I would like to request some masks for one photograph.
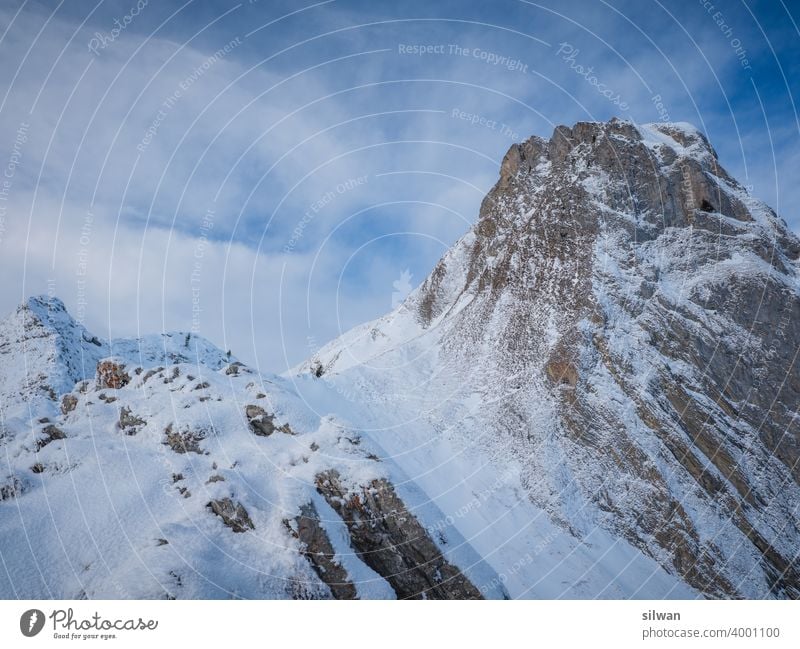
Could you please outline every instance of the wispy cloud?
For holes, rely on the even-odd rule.
[[[791,99],[796,88],[785,87],[781,70],[797,69],[797,57],[787,59],[782,43],[793,36],[775,10],[754,7],[758,22],[743,8],[724,9],[726,23],[756,63],[744,70],[730,36],[700,4],[675,8],[657,3],[440,3],[337,2],[237,5],[149,3],[131,17],[132,2],[105,4],[94,12],[67,6],[52,14],[39,5],[0,10],[0,77],[7,92],[0,111],[3,166],[19,150],[0,229],[0,264],[5,280],[0,309],[7,312],[26,294],[55,290],[73,310],[84,300],[88,326],[117,335],[197,325],[197,266],[200,262],[200,332],[264,367],[281,370],[308,354],[308,336],[320,342],[391,307],[394,281],[407,269],[420,282],[444,250],[468,229],[510,143],[534,133],[548,137],[556,124],[621,115],[638,121],[687,120],[706,128],[726,165],[797,227],[796,188],[787,170],[796,168],[798,133]],[[574,54],[570,62],[557,52],[565,42]]]

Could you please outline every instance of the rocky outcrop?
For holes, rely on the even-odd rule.
[[[5,480],[0,481],[0,501],[10,500],[22,494],[24,490],[24,482],[14,475],[5,477]]]
[[[65,415],[73,411],[77,407],[78,403],[78,399],[75,395],[71,394],[67,394],[63,396],[61,404],[61,412]]]
[[[335,469],[318,475],[316,481],[318,491],[347,524],[352,547],[369,566],[389,582],[399,599],[482,599],[480,592],[457,568],[448,562],[425,530],[397,496],[391,484],[384,479],[375,480],[357,489],[346,488]]]
[[[36,448],[40,449],[57,440],[66,439],[66,434],[58,427],[52,424],[48,424],[41,430],[41,436],[37,439]]]
[[[330,588],[332,596],[336,599],[357,599],[356,589],[350,580],[346,571],[336,558],[334,549],[326,532],[322,526],[315,505],[309,502],[301,507],[300,514],[294,519],[295,527],[290,527],[291,533],[300,541],[303,555],[309,560],[319,578]]]
[[[245,373],[250,373],[250,371],[242,362],[236,361],[227,366],[225,370],[225,374],[231,376],[238,376],[240,372]]]
[[[146,425],[146,420],[135,415],[129,407],[124,406],[120,409],[120,413],[118,423],[119,428],[127,435],[136,435],[142,427]],[[172,443],[169,442],[169,433],[168,436],[168,442],[172,447]]]
[[[203,450],[200,446],[200,442],[206,438],[208,432],[201,430],[186,430],[182,431],[176,430],[174,424],[169,424],[164,432],[165,438],[163,443],[177,453],[181,454],[191,452],[193,453],[202,454]]]
[[[255,527],[247,511],[242,504],[229,498],[223,498],[210,501],[205,506],[222,519],[223,523],[235,533],[243,533],[249,530],[254,530]]]
[[[123,387],[130,382],[130,377],[126,370],[125,364],[114,359],[104,359],[97,364],[97,384],[99,388],[118,389]]]
[[[275,426],[274,421],[274,414],[267,413],[264,409],[256,405],[249,405],[245,407],[245,412],[250,429],[255,435],[267,437],[277,431],[290,435],[294,434],[288,424],[279,426]]]
[[[275,415],[268,414],[262,407],[255,405],[247,405],[245,412],[251,431],[256,435],[266,437],[271,435],[276,429],[273,422]]]

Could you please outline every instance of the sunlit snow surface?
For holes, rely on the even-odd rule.
[[[612,537],[597,526],[579,538],[554,522],[547,513],[535,506],[520,485],[518,468],[510,455],[504,465],[482,453],[480,431],[464,431],[474,425],[470,411],[480,409],[481,395],[460,395],[457,377],[448,385],[441,373],[432,378],[432,361],[436,359],[437,335],[434,330],[393,351],[385,352],[365,365],[352,365],[341,373],[315,378],[307,375],[294,380],[298,393],[318,413],[342,406],[342,395],[359,400],[348,402],[348,421],[379,447],[395,486],[427,529],[442,533],[434,536],[451,559],[463,569],[471,567],[470,553],[480,555],[495,573],[477,586],[502,586],[509,598],[698,598],[698,593],[673,577],[623,539]],[[348,350],[357,357],[359,348]]]
[[[363,598],[393,598],[393,590],[350,549],[345,525],[313,488],[315,472],[333,466],[355,484],[386,475],[447,557],[489,597],[691,597],[696,595],[627,544],[596,529],[579,540],[533,506],[519,487],[513,464],[500,470],[485,460],[478,447],[456,443],[452,431],[438,430],[424,410],[439,397],[423,384],[416,393],[408,393],[401,383],[418,378],[419,362],[409,363],[408,371],[391,374],[361,366],[338,379],[264,377],[241,368],[238,374],[225,374],[232,359],[203,340],[179,333],[105,345],[71,320],[57,300],[34,299],[1,324],[4,361],[19,373],[3,372],[2,478],[17,478],[18,495],[0,503],[0,596],[42,598],[140,598],[173,596],[189,598],[277,598],[326,593],[283,524],[303,502],[314,501],[338,556]],[[205,508],[209,499],[233,497],[247,508],[256,530],[235,535]],[[276,424],[289,423],[297,435],[253,436],[244,419],[244,406],[255,403],[276,414]],[[94,376],[95,363],[110,352],[125,365],[132,382],[118,390],[97,388]],[[177,454],[163,443],[166,426],[205,432],[201,453]],[[64,416],[41,389],[46,384],[77,396],[77,408]],[[135,435],[125,435],[118,423],[123,406],[147,422]],[[402,350],[429,362],[436,339],[428,334]],[[67,435],[35,452],[45,417]],[[381,403],[397,392],[408,396],[406,409],[386,408]],[[458,409],[479,406],[474,397],[459,402]],[[363,462],[365,448],[383,461]],[[208,483],[212,475],[225,480]]]

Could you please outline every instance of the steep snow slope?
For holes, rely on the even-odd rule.
[[[447,489],[445,476],[463,476],[460,457],[483,458],[498,471],[508,467],[530,501],[572,540],[585,542],[602,531],[618,547],[628,544],[688,585],[712,597],[797,597],[800,593],[800,519],[800,441],[795,417],[800,405],[800,374],[795,359],[800,343],[799,241],[767,206],[753,198],[720,167],[715,153],[701,132],[686,124],[636,125],[616,120],[557,128],[549,142],[535,137],[508,150],[497,184],[484,200],[478,222],[442,259],[424,283],[393,313],[357,328],[323,348],[296,371],[369,406],[371,415],[358,424],[432,497]],[[491,561],[476,532],[499,529],[472,512],[455,521],[467,538]],[[304,378],[297,388],[313,404],[317,396]]]
[[[447,386],[443,377],[432,374],[429,382],[420,382],[419,358],[413,366],[386,371],[357,366],[350,369],[341,377],[297,377],[294,386],[308,404],[321,412],[333,407],[348,408],[348,424],[369,440],[387,466],[395,486],[433,535],[440,535],[454,551],[460,549],[453,539],[463,538],[497,573],[491,584],[501,584],[510,598],[695,598],[701,596],[629,544],[597,527],[582,536],[576,535],[531,500],[521,481],[522,467],[514,457],[501,464],[484,451],[486,439],[470,442],[464,438],[462,427],[473,424],[473,416],[481,410],[481,400],[472,395],[457,395],[457,377]],[[424,357],[421,340],[413,349]],[[360,400],[343,407],[342,398]],[[443,405],[453,410],[439,418]],[[443,421],[450,415],[452,426]]]

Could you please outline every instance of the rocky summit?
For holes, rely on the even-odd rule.
[[[281,376],[258,373],[194,334],[176,333],[105,342],[84,329],[55,298],[32,298],[0,324],[0,447],[6,460],[0,473],[0,595],[7,597],[516,598],[797,598],[800,594],[800,429],[795,418],[800,406],[800,274],[800,242],[770,208],[754,198],[720,166],[715,150],[697,129],[681,123],[639,125],[613,120],[557,127],[549,140],[534,137],[511,147],[472,227],[396,310],[335,339],[296,369]]]
[[[334,384],[358,382],[383,409],[398,409],[413,421],[468,450],[478,448],[495,466],[511,466],[525,496],[568,535],[584,540],[599,530],[623,540],[701,596],[723,598],[797,597],[800,593],[800,488],[800,369],[796,360],[800,344],[799,241],[769,207],[754,198],[721,167],[714,149],[699,131],[687,124],[640,124],[616,120],[557,127],[549,141],[534,137],[510,148],[502,163],[499,181],[484,199],[477,223],[441,260],[423,284],[394,313],[363,326],[327,346],[306,365]],[[403,442],[391,446],[401,458]],[[644,584],[634,594],[648,593]]]

